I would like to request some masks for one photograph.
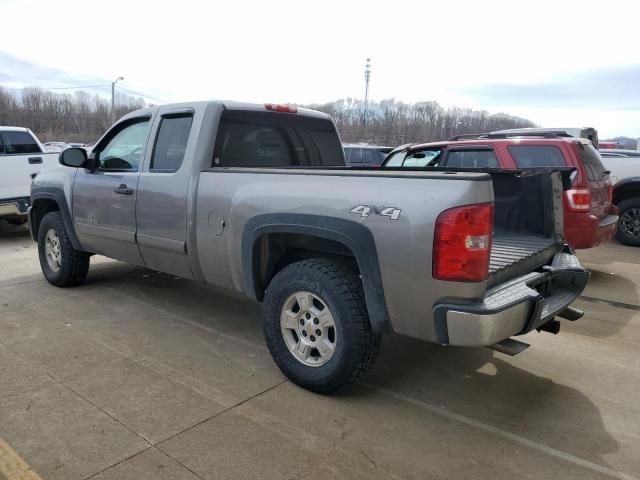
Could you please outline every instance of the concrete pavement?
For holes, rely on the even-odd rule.
[[[25,230],[0,223],[0,437],[41,479],[221,479],[374,478],[416,479],[435,478],[631,479],[640,477],[640,315],[638,285],[640,281],[640,250],[611,244],[579,255],[596,273],[578,306],[588,312],[580,322],[564,323],[560,335],[530,333],[523,339],[533,346],[513,359],[486,349],[445,348],[400,337],[387,337],[375,368],[363,382],[333,397],[317,396],[291,385],[275,367],[262,340],[258,305],[228,292],[100,258],[93,259],[87,285],[62,291],[48,285],[40,274],[35,248]]]

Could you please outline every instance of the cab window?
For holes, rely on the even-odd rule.
[[[29,133],[25,131],[5,131],[1,133],[2,141],[4,145],[4,153],[9,154],[23,154],[42,153],[37,143]]]
[[[179,169],[183,161],[191,128],[193,116],[189,114],[190,115],[172,116],[163,117],[158,132],[150,166],[150,171],[157,172],[174,172]]]
[[[450,150],[447,156],[446,167],[463,168],[496,168],[499,166],[494,150],[485,148],[486,149],[476,149]]]
[[[145,119],[137,120],[125,127],[119,130],[98,153],[99,169],[106,171],[137,171],[139,167],[146,142],[148,137],[150,125],[149,119]]]
[[[443,150],[442,148],[434,148],[430,149],[426,149],[413,152],[407,155],[404,160],[403,167],[413,168],[432,167],[436,167],[440,162]]]

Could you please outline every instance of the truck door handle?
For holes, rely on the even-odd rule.
[[[41,157],[29,157],[28,159],[28,163],[31,164],[42,164],[42,162],[43,162]]]
[[[128,188],[126,184],[121,184],[120,186],[114,189],[114,192],[121,195],[132,195],[133,193],[133,189],[129,188]]]

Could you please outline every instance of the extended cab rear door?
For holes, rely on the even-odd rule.
[[[154,121],[150,142],[140,179],[137,206],[137,236],[139,248],[146,267],[188,278],[192,277],[187,250],[188,203],[193,163],[197,140],[197,130],[194,126],[194,116],[196,112],[191,108],[160,107]],[[199,123],[202,111],[196,119]]]

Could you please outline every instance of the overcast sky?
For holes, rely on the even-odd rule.
[[[174,1],[0,0],[0,85],[17,88],[25,84],[52,87],[102,84],[123,75],[122,87],[165,101],[223,98],[263,102],[322,102],[348,97],[364,97],[364,58],[372,57],[371,97],[377,100],[393,97],[405,101],[435,100],[444,105],[467,106],[526,117],[543,126],[595,126],[603,137],[618,135],[640,137],[640,4],[637,0],[504,2],[495,0],[471,1],[314,1]]]

